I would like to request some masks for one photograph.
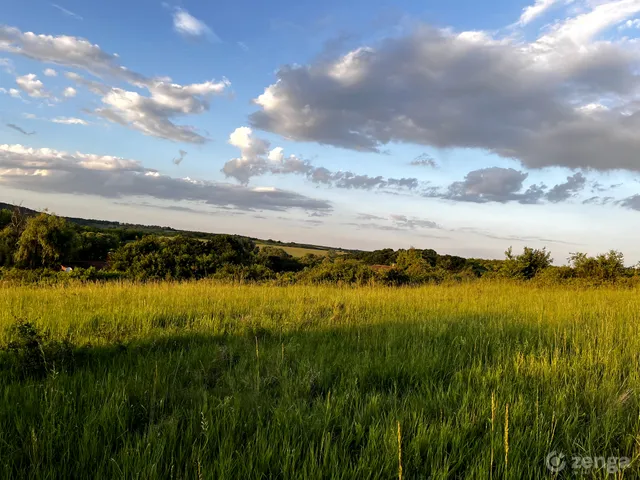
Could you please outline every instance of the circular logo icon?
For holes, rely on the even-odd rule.
[[[565,459],[564,461],[565,456],[562,452],[551,451],[545,458],[545,464],[548,469],[549,470],[554,473],[557,473],[561,471],[565,468],[566,464]]]

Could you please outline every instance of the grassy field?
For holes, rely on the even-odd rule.
[[[290,255],[294,257],[302,257],[309,254],[320,256],[327,256],[330,250],[309,248],[274,245],[270,245],[257,242],[256,245],[260,248],[264,247],[269,246],[276,248],[281,248]]]
[[[0,290],[0,343],[3,347],[0,375],[0,478],[70,478],[355,478],[359,479],[400,478],[558,478],[545,467],[545,457],[552,451],[564,453],[567,464],[558,477],[605,478],[608,469],[592,466],[592,457],[630,457],[631,465],[611,474],[613,478],[637,478],[640,428],[640,296],[636,290],[599,290],[541,289],[512,284],[482,283],[409,289],[238,286],[203,283],[9,288]],[[50,338],[41,340],[23,323],[18,336],[16,324],[26,321]],[[583,459],[577,469],[572,455]]]

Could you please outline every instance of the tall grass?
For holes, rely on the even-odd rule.
[[[0,377],[0,478],[490,478],[551,478],[544,456],[553,451],[587,457],[631,457],[635,462],[617,475],[635,478],[640,426],[639,299],[638,290],[539,288],[507,283],[482,283],[400,289],[372,288],[238,286],[196,282],[5,288],[0,290],[0,346],[14,341],[16,321],[28,322],[52,341],[64,340],[73,347],[74,363],[59,365],[51,358],[44,376],[17,375],[11,350],[3,350]],[[606,469],[591,468],[577,472],[599,478],[606,476]],[[576,472],[568,464],[563,474]]]

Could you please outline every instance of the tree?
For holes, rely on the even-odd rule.
[[[435,260],[431,254],[432,250],[423,250],[412,248],[406,250],[399,250],[396,261],[396,268],[406,276],[411,283],[421,283],[438,279],[441,275],[442,271],[436,271],[434,266]]]
[[[128,243],[115,251],[111,257],[111,265],[114,270],[126,272],[132,276],[141,279],[176,279],[203,278],[211,275],[225,265],[249,266],[254,263],[256,246],[251,240],[229,235],[220,235],[208,240],[178,236],[169,238],[150,235],[136,241]]]
[[[502,266],[502,272],[505,276],[524,279],[528,280],[534,278],[537,273],[550,266],[553,261],[551,257],[551,253],[547,252],[546,248],[540,249],[533,249],[525,246],[522,254],[518,255],[514,255],[511,246],[505,253],[506,258]]]
[[[281,248],[266,246],[261,248],[256,257],[256,262],[261,265],[277,273],[288,271],[296,272],[300,270],[304,267],[298,260]]]
[[[569,259],[569,263],[575,271],[576,277],[581,278],[589,278],[601,281],[612,281],[622,276],[625,272],[624,261],[624,257],[622,253],[614,250],[612,250],[604,254],[600,254],[595,257],[590,257],[581,252],[571,253]]]
[[[119,247],[120,243],[118,236],[110,233],[103,233],[88,231],[86,232],[82,232],[79,236],[79,247],[77,253],[77,258],[84,261],[91,260],[106,261],[109,253],[110,252],[115,250]]]
[[[13,266],[15,261],[15,256],[18,246],[18,242],[26,227],[27,220],[27,216],[25,212],[22,208],[16,206],[13,210],[3,210],[0,219],[2,230],[0,230],[0,266]]]
[[[45,213],[27,218],[24,230],[20,236],[15,254],[15,260],[18,265],[30,268],[45,267],[56,267],[62,262],[66,262],[72,259],[76,247],[77,235],[71,225],[63,218]]]
[[[12,219],[12,211],[8,209],[4,209],[0,210],[0,230],[2,230],[10,224]]]

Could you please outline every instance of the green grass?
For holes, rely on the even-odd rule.
[[[545,467],[544,458],[551,450],[588,457],[629,456],[635,461],[615,478],[636,478],[640,416],[640,297],[637,290],[545,288],[486,282],[453,286],[426,286],[413,289],[241,286],[200,283],[136,285],[118,284],[39,288],[0,288],[0,343],[6,346],[17,318],[25,320],[50,334],[51,341],[67,339],[73,347],[73,360],[64,367],[49,357],[46,376],[26,375],[10,352],[3,352],[0,375],[0,478],[319,478],[399,478],[398,424],[400,425],[402,478],[555,478]],[[586,478],[604,478],[606,470],[588,469]],[[505,428],[508,404],[508,459],[505,455]],[[567,466],[566,477],[577,473]]]
[[[319,249],[298,247],[284,246],[277,245],[263,244],[259,242],[255,244],[260,248],[264,247],[269,246],[276,248],[280,248],[289,254],[294,257],[302,257],[308,254],[319,256],[327,256],[330,251],[327,249]]]

